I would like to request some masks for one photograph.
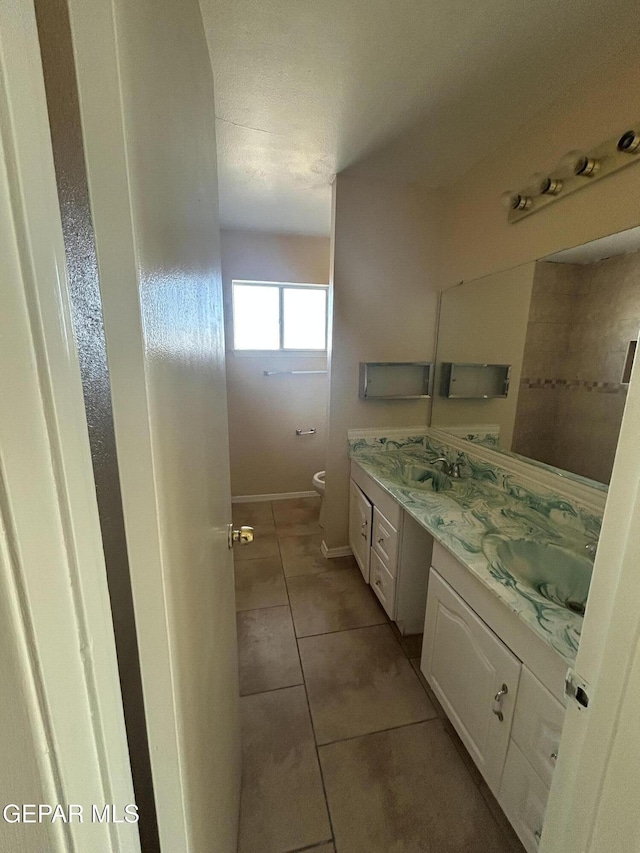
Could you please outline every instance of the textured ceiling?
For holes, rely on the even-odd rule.
[[[223,226],[288,232],[328,234],[330,221],[330,184],[336,172],[364,162],[381,174],[438,187],[458,178],[569,85],[592,73],[594,68],[640,33],[640,3],[633,0],[254,0],[201,0],[214,71],[216,98],[221,213]]]

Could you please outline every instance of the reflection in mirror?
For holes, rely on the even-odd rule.
[[[437,356],[436,392],[432,413],[433,426],[601,483],[609,483],[640,325],[640,227],[503,272],[455,287],[442,293]],[[451,373],[448,363],[511,364],[509,391],[506,398],[484,397],[480,383],[477,398],[456,399],[442,379]]]

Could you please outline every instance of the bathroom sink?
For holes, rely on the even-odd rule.
[[[451,487],[451,481],[447,475],[432,466],[414,463],[403,463],[400,467],[400,472],[404,479],[411,484],[412,487],[422,487],[429,490],[436,491],[445,491]]]
[[[546,598],[577,613],[584,613],[590,584],[593,565],[589,558],[557,545],[524,538],[516,539],[507,539],[494,535],[488,535],[483,542],[483,551],[494,567],[504,569],[514,578],[538,592]]]

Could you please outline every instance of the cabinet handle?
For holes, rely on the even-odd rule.
[[[541,830],[536,830],[534,833],[534,837],[537,845],[539,843],[541,839]]]
[[[557,751],[550,753],[550,758],[554,763],[557,759],[558,755]]]
[[[383,539],[385,538],[380,538],[377,540],[378,544],[383,544],[385,540]]]
[[[498,718],[501,723],[505,719],[502,711],[502,701],[504,696],[508,694],[508,689],[507,685],[503,683],[502,687],[496,694],[494,698],[493,712]]]
[[[367,527],[368,526],[368,522],[369,521],[365,520],[361,523],[361,528],[363,529]]]
[[[381,587],[381,583],[379,579],[376,579],[374,582],[374,583],[377,587]]]

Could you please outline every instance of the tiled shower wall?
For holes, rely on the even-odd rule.
[[[540,262],[536,265],[512,449],[518,453],[605,483],[609,482],[627,390],[621,380],[629,343],[637,338],[640,325],[640,252],[602,260],[593,264],[565,264]]]

